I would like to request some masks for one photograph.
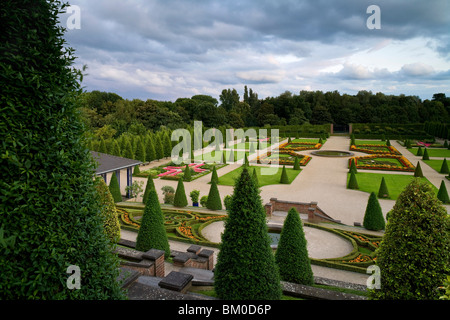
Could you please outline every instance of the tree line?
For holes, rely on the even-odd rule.
[[[388,95],[379,92],[374,94],[370,91],[359,91],[356,95],[342,94],[337,91],[324,92],[320,91],[300,91],[298,95],[287,91],[278,96],[259,99],[257,93],[245,85],[242,100],[236,89],[223,89],[218,100],[210,95],[195,95],[190,98],[178,98],[175,102],[154,100],[124,99],[116,93],[97,91],[85,92],[81,94],[79,99],[81,108],[82,118],[90,131],[108,137],[117,137],[124,133],[143,134],[148,130],[152,130],[184,128],[192,124],[194,120],[202,121],[205,127],[218,127],[222,126],[236,128],[331,123],[335,124],[364,123],[401,123],[450,122],[450,98],[443,93],[435,93],[431,99],[421,100],[418,96]]]

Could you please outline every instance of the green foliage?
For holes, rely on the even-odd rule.
[[[437,196],[437,198],[443,202],[445,204],[446,204],[450,203],[450,201],[448,193],[444,180],[442,180],[440,186]]]
[[[446,174],[450,173],[450,171],[445,157],[442,164],[442,165],[439,172],[445,174]]]
[[[359,189],[358,183],[357,181],[356,174],[353,172],[350,173],[350,178],[347,187],[349,189]]]
[[[382,181],[381,181],[378,193],[378,197],[381,198],[389,198],[389,192],[386,184],[385,179],[386,178],[382,177]]]
[[[157,159],[156,157],[156,153],[154,145],[151,137],[148,137],[146,140],[146,146],[145,144],[146,152],[146,160],[150,162],[151,161],[153,161]]]
[[[211,184],[210,188],[206,205],[207,208],[211,210],[222,210],[222,203],[217,185],[217,183],[213,180]]]
[[[155,189],[155,187],[153,179],[151,175],[148,175],[146,185],[144,192],[143,199],[143,201],[144,205],[147,201],[148,196],[149,192],[151,189]]]
[[[385,222],[380,205],[376,196],[375,192],[372,192],[369,197],[364,217],[363,224],[364,228],[375,231],[384,230],[385,226]]]
[[[356,174],[357,174],[357,169],[356,165],[355,160],[353,157],[351,160],[351,163],[349,171],[350,173],[352,172]]]
[[[165,251],[165,256],[166,258],[170,257],[170,249],[166,232],[164,225],[164,219],[157,194],[155,189],[151,189],[149,192],[147,201],[145,204],[145,208],[140,227],[136,240],[136,250],[143,251],[145,252],[151,249],[156,249]]]
[[[386,141],[386,146],[391,146],[390,140],[388,138]]]
[[[141,139],[138,139],[136,146],[135,157],[135,159],[141,161],[141,162],[145,162],[146,160],[146,153],[144,144]]]
[[[173,187],[169,186],[164,186],[160,189],[162,189],[164,197],[163,200],[165,204],[173,204],[174,202],[175,190]]]
[[[204,197],[203,195],[200,199],[200,203],[202,207],[206,207],[207,205],[208,200],[208,196],[206,194]]]
[[[419,146],[416,153],[416,156],[423,156],[423,151],[421,147]]]
[[[283,184],[290,184],[290,183],[286,170],[285,166],[283,164],[282,173],[280,179],[280,183]]]
[[[95,178],[95,184],[99,198],[101,213],[100,213],[104,220],[104,225],[103,223],[105,233],[112,243],[117,243],[120,239],[120,226],[114,200],[110,192],[108,187],[105,182],[102,178]]]
[[[421,167],[420,162],[418,162],[416,168],[415,167],[414,177],[423,177],[423,173]]]
[[[184,207],[188,204],[185,190],[183,180],[181,177],[178,181],[178,183],[175,194],[174,199],[173,205],[176,207]]]
[[[295,157],[293,169],[296,170],[300,170],[300,166],[299,159],[298,157]]]
[[[134,166],[133,173],[133,175],[137,175],[140,174],[140,170],[139,165],[135,165],[137,166]]]
[[[399,300],[438,299],[440,293],[436,290],[443,282],[450,263],[450,247],[449,220],[447,212],[429,185],[420,181],[420,179],[414,179],[404,190],[397,200],[389,214],[389,218],[384,236],[377,252],[377,264],[380,268],[381,274],[381,289],[371,291],[370,295],[372,299],[389,300]]]
[[[183,176],[183,180],[186,181],[191,181],[192,177],[191,174],[191,170],[188,163],[187,165],[186,163],[186,165]]]
[[[0,35],[1,58],[0,97],[1,104],[0,121],[0,164],[2,169],[0,173],[0,244],[0,300],[73,300],[109,300],[126,298],[116,279],[119,274],[119,260],[112,250],[113,246],[104,232],[104,223],[93,177],[95,165],[88,148],[86,137],[77,99],[81,91],[81,72],[73,68],[75,50],[67,47],[63,37],[64,30],[59,21],[59,12],[66,10],[60,1],[31,0],[15,1],[6,0],[1,2],[0,13],[2,28]],[[77,265],[81,271],[81,286],[79,290],[72,290],[67,287],[67,270],[70,265]]]
[[[308,256],[307,243],[303,229],[303,225],[298,212],[295,208],[291,208],[284,222],[275,256],[275,260],[279,268],[281,280],[306,285],[311,285],[314,283],[314,279],[310,260]]]
[[[423,154],[422,160],[429,160],[429,157],[428,150],[429,149],[425,148]]]
[[[120,202],[122,201],[122,197],[118,181],[115,171],[114,173],[112,174],[109,186],[109,189],[113,197],[115,203],[116,202]]]
[[[253,177],[256,186],[259,187],[259,182],[258,177],[255,166],[253,169],[252,175],[252,179]]]
[[[245,166],[235,185],[228,217],[225,223],[225,229],[222,235],[222,240],[215,270],[214,288],[219,298],[229,300],[269,300],[280,299],[281,295],[280,276],[271,248],[265,220],[265,213],[258,189]]]
[[[215,166],[213,166],[211,177],[211,178],[210,182],[212,183],[213,182],[218,183],[218,176],[217,171]]]
[[[231,208],[232,196],[230,195],[226,195],[224,198],[224,202],[223,200],[226,210],[229,210]]]
[[[198,190],[193,190],[190,192],[190,196],[193,203],[198,203],[199,199],[200,191]]]

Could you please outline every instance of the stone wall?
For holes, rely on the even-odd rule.
[[[174,265],[182,267],[189,267],[207,270],[214,270],[214,252],[211,250],[203,249],[197,245],[191,245],[186,252],[180,252],[172,251]]]
[[[115,252],[117,253],[120,258],[122,258],[121,265],[133,270],[138,271],[141,275],[146,276],[164,277],[165,273],[164,262],[165,262],[164,255],[164,251],[155,249],[152,249],[146,252],[142,252],[131,248],[117,247]]]
[[[334,219],[329,216],[319,207],[317,202],[310,202],[308,203],[279,200],[276,198],[271,198],[269,203],[265,204],[266,215],[271,218],[273,211],[279,211],[288,212],[290,208],[294,208],[301,214],[308,214],[308,222],[333,222],[340,223],[340,221]]]

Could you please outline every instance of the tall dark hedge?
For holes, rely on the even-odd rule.
[[[214,283],[215,291],[220,299],[247,300],[268,300],[281,299],[281,290],[279,273],[270,244],[265,218],[265,214],[258,188],[256,187],[247,167],[244,168],[234,187],[231,204],[228,210],[229,217],[226,221],[215,271]]]
[[[307,285],[312,285],[314,282],[314,278],[309,257],[308,256],[307,243],[301,220],[299,214],[295,208],[291,208],[284,222],[277,250],[275,256],[275,260],[279,268],[281,279],[285,281],[290,282]]]
[[[15,1],[3,0],[0,4],[0,20],[3,28],[0,34],[0,99],[1,103],[0,122],[0,228],[4,231],[3,238],[8,239],[4,245],[0,245],[0,299],[118,299],[126,298],[117,281],[119,262],[105,233],[93,178],[95,165],[88,149],[83,126],[78,109],[77,98],[81,91],[81,73],[73,68],[74,50],[66,47],[63,27],[58,26],[60,12],[65,11],[60,1],[30,0]],[[66,288],[69,275],[66,271],[71,264],[80,267],[80,290]]]
[[[156,191],[154,188],[149,191],[147,200],[145,204],[144,214],[143,215],[140,228],[136,240],[136,250],[143,251],[147,251],[151,249],[155,249],[164,250],[166,259],[170,256],[170,248],[164,224],[164,218]]]
[[[377,265],[380,269],[381,289],[371,291],[371,299],[394,300],[415,300],[438,299],[440,292],[436,289],[443,284],[450,264],[450,222],[446,209],[437,198],[435,193],[429,184],[421,181],[421,179],[414,179],[399,196],[393,208],[390,212],[384,236],[377,252]]]

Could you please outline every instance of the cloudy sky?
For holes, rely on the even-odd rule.
[[[438,0],[329,0],[163,0],[73,0],[69,3],[80,7],[80,29],[67,30],[66,37],[70,46],[76,49],[77,66],[88,65],[87,74],[83,82],[85,89],[115,92],[127,99],[137,98],[175,101],[177,98],[205,94],[218,98],[223,89],[236,88],[242,99],[245,84],[261,97],[277,96],[287,90],[297,94],[302,90],[338,91],[342,93],[355,94],[360,90],[370,90],[375,93],[416,95],[424,99],[430,99],[434,93],[443,92],[450,96],[450,0]],[[380,29],[368,29],[367,24],[373,13],[366,10],[371,4],[380,7]],[[72,15],[61,14],[61,23],[65,25]]]

